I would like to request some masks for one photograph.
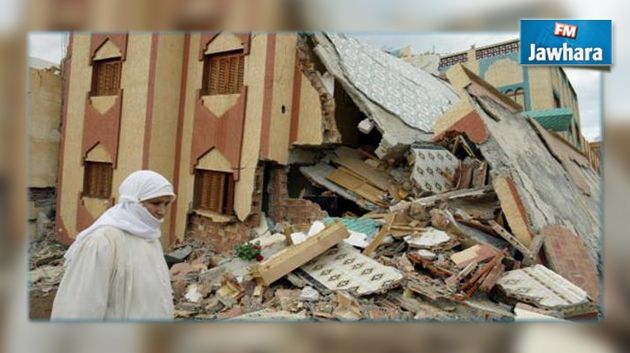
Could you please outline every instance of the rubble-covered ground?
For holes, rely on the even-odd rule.
[[[566,230],[559,226],[552,235],[535,236],[528,246],[514,236],[492,182],[487,164],[461,136],[442,146],[415,145],[397,164],[384,163],[366,152],[357,153],[346,148],[331,150],[318,162],[331,170],[325,177],[336,182],[351,198],[372,211],[357,208],[341,217],[323,217],[306,226],[274,221],[263,215],[259,226],[252,230],[251,244],[261,250],[258,259],[244,260],[234,255],[214,253],[207,244],[190,236],[164,256],[170,268],[177,319],[194,320],[229,320],[348,321],[367,320],[390,321],[426,320],[431,321],[470,321],[532,319],[538,320],[598,318],[595,296],[547,268],[554,245],[544,239],[556,238]],[[31,288],[31,318],[46,318],[63,272],[64,246],[55,241],[51,225],[44,222],[46,228],[39,240],[32,242],[29,281]],[[334,178],[339,170],[364,183],[359,185]],[[372,180],[378,171],[388,185],[387,191],[378,188],[379,181]],[[430,182],[444,187],[442,192],[427,191]],[[423,176],[420,169],[440,173],[428,178]],[[546,244],[549,248],[548,255],[542,250]],[[365,167],[362,175],[354,172]],[[575,236],[570,242],[579,242]]]

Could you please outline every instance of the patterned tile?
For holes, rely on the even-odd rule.
[[[411,176],[416,185],[424,190],[430,191],[438,193],[449,191],[452,187],[451,181],[445,177],[445,174],[453,177],[459,166],[459,161],[447,150],[443,148],[435,146],[417,145],[413,145],[411,149],[414,160],[414,166]]]
[[[386,289],[398,282],[404,277],[396,268],[385,266],[362,254],[352,247],[341,242],[337,247],[331,249],[318,257],[314,263],[308,264],[300,268],[327,288],[331,290],[342,289],[347,290],[356,289],[356,295],[365,295]]]

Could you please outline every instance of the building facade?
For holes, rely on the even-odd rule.
[[[75,34],[71,37],[65,65],[67,82],[64,92],[63,125],[58,188],[56,225],[60,240],[69,244],[78,232],[90,225],[101,213],[116,202],[117,187],[126,176],[138,169],[153,169],[172,181],[178,196],[164,220],[162,230],[164,246],[184,239],[186,230],[217,238],[212,240],[225,250],[248,237],[246,226],[258,225],[263,201],[271,204],[275,200],[263,200],[263,179],[283,180],[273,169],[283,170],[289,159],[289,147],[318,145],[339,141],[339,134],[329,108],[332,89],[329,82],[313,69],[313,65],[299,47],[297,34],[243,34],[213,33],[163,34]],[[295,200],[281,217],[308,217],[310,212],[321,213],[309,200]]]
[[[580,120],[578,99],[576,93],[563,69],[558,66],[537,67],[531,66],[520,66],[519,61],[519,40],[511,40],[505,42],[477,48],[473,46],[469,50],[442,56],[439,65],[439,71],[444,72],[454,64],[461,63],[476,74],[521,105],[525,115],[536,120],[549,130],[555,131],[579,150],[585,154],[589,154],[589,145],[580,132]]]
[[[61,123],[62,89],[62,79],[58,65],[33,58],[29,59],[29,89],[28,94],[30,123],[28,132],[30,163],[28,184],[29,198],[29,224],[32,236],[42,236],[46,230],[42,222],[47,223],[54,212],[56,184],[57,180],[59,147],[61,136],[59,129]]]

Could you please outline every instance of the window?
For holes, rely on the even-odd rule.
[[[204,63],[204,69],[202,87],[202,95],[208,95],[233,94],[239,93],[243,83],[245,57],[243,51],[239,51],[217,54],[206,55]]]
[[[92,96],[105,96],[118,94],[120,86],[120,80],[122,63],[120,58],[113,59],[94,61],[93,64],[92,88],[91,93]]]
[[[112,184],[113,168],[111,163],[101,162],[95,162],[85,161],[84,166],[84,182],[82,195],[85,196],[99,198],[104,198],[106,199],[110,197],[112,189]]]
[[[525,101],[525,96],[523,87],[519,87],[514,90],[510,89],[506,90],[504,94],[521,106],[524,107]]]
[[[196,170],[195,175],[195,181],[193,207],[197,209],[212,211],[222,214],[232,214],[234,187],[234,182],[232,173],[219,172],[203,170]]]

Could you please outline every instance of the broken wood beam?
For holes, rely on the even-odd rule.
[[[529,221],[524,204],[519,194],[516,186],[511,176],[497,176],[493,181],[493,186],[498,198],[506,219],[515,236],[519,241],[521,243],[527,247],[531,244],[533,236],[529,226]]]
[[[426,230],[426,228],[422,227],[416,227],[404,226],[392,225],[390,229],[393,230],[405,231],[416,232],[420,232]]]
[[[468,288],[478,281],[482,276],[488,272],[498,263],[505,257],[507,250],[505,249],[496,255],[489,261],[478,269],[476,272],[463,286],[464,289]]]
[[[488,274],[484,280],[479,288],[481,291],[486,293],[490,292],[504,273],[505,271],[505,266],[501,263],[497,263]]]
[[[340,242],[349,236],[349,232],[340,221],[328,226],[319,233],[308,238],[304,241],[296,245],[288,247],[277,253],[265,261],[252,267],[252,272],[253,276],[261,280],[264,285],[268,286],[275,281],[296,269]]]
[[[370,256],[382,242],[387,234],[389,234],[390,230],[395,218],[395,214],[391,213],[393,214],[388,214],[385,218],[386,224],[382,226],[379,232],[373,239],[367,247],[363,250],[363,255]]]
[[[495,232],[515,248],[524,256],[524,261],[526,265],[530,264],[534,264],[536,261],[535,256],[531,253],[529,248],[519,241],[515,236],[510,233],[504,228],[500,226],[497,222],[493,221],[488,221],[489,224]]]

